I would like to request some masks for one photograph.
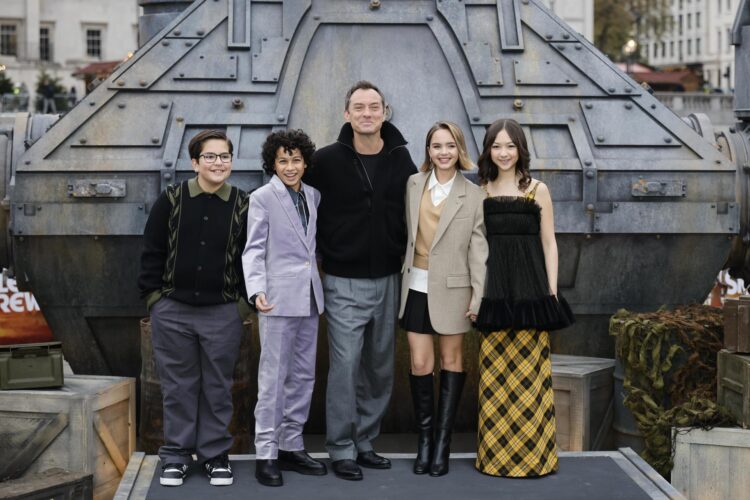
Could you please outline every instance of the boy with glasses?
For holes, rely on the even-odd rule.
[[[162,467],[160,484],[167,486],[182,485],[194,452],[213,485],[231,485],[234,479],[227,455],[233,440],[228,428],[233,413],[231,392],[232,378],[243,331],[242,320],[248,310],[241,265],[241,254],[246,238],[247,194],[225,182],[231,173],[233,145],[222,131],[204,129],[190,141],[188,149],[196,177],[167,188],[158,198],[151,209],[144,233],[144,246],[138,285],[150,311],[154,357],[163,395],[163,425],[165,444],[159,450]]]

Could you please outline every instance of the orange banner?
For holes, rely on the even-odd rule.
[[[8,278],[4,271],[0,283],[0,345],[20,344],[25,343],[46,342],[54,340],[52,333],[42,313],[36,300],[31,292],[23,292],[18,290],[15,279]]]

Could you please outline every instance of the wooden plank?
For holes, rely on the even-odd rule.
[[[685,500],[685,497],[670,484],[634,451],[630,448],[620,448],[618,451],[658,488],[666,497],[672,500]]]
[[[750,430],[737,428],[717,428],[706,431],[701,429],[679,428],[676,429],[680,442],[690,444],[705,444],[719,446],[750,448]]]
[[[135,379],[132,379],[132,382],[129,386],[130,393],[129,397],[130,405],[129,403],[128,420],[128,455],[131,455],[136,449],[136,428],[137,422],[135,413],[136,411],[136,388]]]
[[[590,447],[592,450],[597,450],[602,448],[613,423],[614,409],[614,402],[611,398],[607,408],[607,409],[597,432]]]
[[[126,379],[114,384],[104,392],[98,394],[93,406],[93,410],[96,411],[109,407],[119,402],[128,400],[130,395],[130,384],[134,383],[133,379]]]
[[[750,474],[747,472],[750,471],[750,454],[747,449],[737,448],[730,450],[728,460],[732,467],[731,471],[730,498],[743,498],[743,496],[750,496]]]
[[[627,458],[623,455],[621,449],[619,454],[612,457],[616,464],[646,493],[653,499],[658,500],[667,500],[670,498],[656,486],[648,477],[644,476],[638,468]]]
[[[117,489],[112,500],[128,500],[146,455],[144,452],[134,452],[130,457],[128,464]]]
[[[147,498],[151,483],[158,464],[158,456],[152,455],[145,456],[145,458],[141,466],[140,471],[135,482],[128,498],[130,500],[144,500]]]
[[[123,474],[126,468],[127,463],[110,431],[109,427],[101,420],[98,413],[94,415],[94,425],[97,431],[98,435],[108,452],[119,472]]]

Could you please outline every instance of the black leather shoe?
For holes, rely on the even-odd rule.
[[[305,450],[295,451],[289,451],[279,450],[278,455],[279,467],[283,470],[288,470],[297,472],[301,474],[322,476],[327,474],[327,470],[325,464],[311,457]]]
[[[256,469],[255,474],[256,478],[262,485],[275,487],[283,485],[283,479],[278,465],[278,461],[274,459],[256,459]]]
[[[355,461],[350,459],[343,459],[343,460],[332,461],[332,470],[336,476],[342,479],[354,481],[362,480],[363,478],[362,471]]]
[[[358,453],[356,463],[363,467],[375,469],[387,469],[391,468],[391,461],[386,458],[376,454],[373,450],[365,452]]]

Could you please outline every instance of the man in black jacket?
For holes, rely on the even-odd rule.
[[[344,115],[346,121],[336,142],[317,151],[303,180],[322,192],[318,215],[318,246],[322,261],[330,360],[326,405],[327,429],[326,444],[335,474],[343,479],[362,480],[361,466],[378,469],[390,469],[390,461],[373,452],[372,442],[377,435],[390,398],[393,381],[394,340],[398,307],[399,277],[406,241],[404,202],[407,178],[417,170],[407,150],[405,140],[396,127],[385,121],[386,106],[383,94],[370,82],[360,81],[347,92]]]

